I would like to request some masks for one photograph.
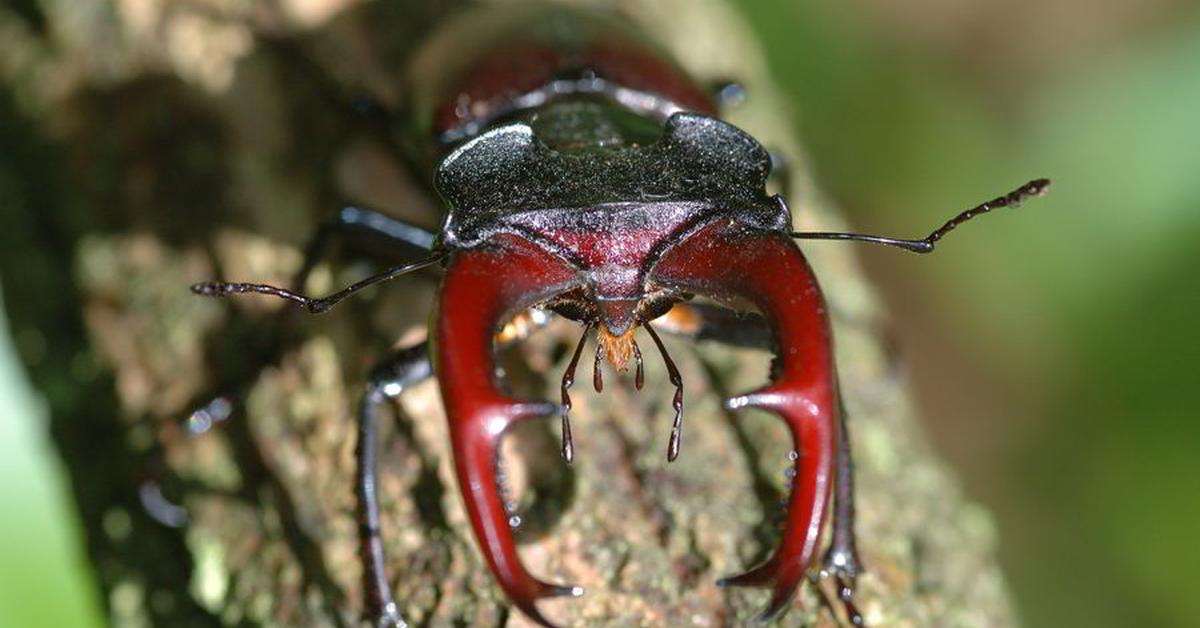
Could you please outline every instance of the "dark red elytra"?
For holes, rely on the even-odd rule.
[[[630,95],[652,96],[673,109],[717,115],[717,105],[712,91],[701,87],[646,42],[627,34],[579,29],[580,41],[558,41],[535,29],[530,32],[520,32],[498,42],[473,64],[467,66],[442,96],[435,110],[433,128],[439,137],[462,138],[496,120],[527,108],[537,107],[565,94],[576,95],[594,94],[611,96],[615,90],[630,90]]]
[[[582,595],[580,586],[547,584],[527,572],[518,557],[511,527],[520,522],[495,471],[501,438],[512,425],[527,418],[561,415],[564,459],[573,459],[569,391],[588,335],[596,335],[596,366],[605,359],[621,369],[633,360],[639,389],[644,378],[638,332],[648,335],[664,360],[676,396],[667,459],[681,455],[684,384],[657,331],[774,349],[776,357],[768,385],[725,402],[732,411],[756,406],[783,420],[793,441],[782,542],[769,559],[743,574],[722,579],[721,584],[765,587],[771,592],[763,619],[783,613],[805,580],[833,576],[846,622],[865,624],[852,597],[860,565],[855,546],[852,463],[837,385],[827,308],[816,279],[794,239],[858,239],[928,253],[948,231],[977,215],[1044,193],[1050,181],[1040,178],[1005,196],[965,211],[920,241],[849,233],[795,232],[785,199],[765,191],[772,161],[762,144],[720,118],[712,93],[630,27],[613,18],[559,8],[506,21],[465,17],[439,47],[464,54],[440,74],[415,72],[411,127],[425,134],[412,142],[429,147],[434,188],[448,209],[441,231],[433,235],[379,213],[347,207],[338,222],[429,250],[424,259],[380,273],[321,300],[262,284],[211,282],[192,287],[208,297],[260,292],[294,301],[316,314],[359,289],[437,263],[444,272],[428,342],[398,351],[372,372],[360,410],[359,493],[369,611],[379,625],[403,625],[384,562],[375,474],[375,407],[431,373],[437,376],[449,424],[456,473],[476,541],[497,583],[516,607],[539,624],[551,625],[536,605],[541,597]],[[560,404],[511,398],[496,379],[495,345],[516,341],[550,314],[580,322],[584,331],[562,378]],[[695,297],[752,306],[756,313],[744,317]],[[822,555],[823,532],[830,521],[833,534]],[[595,389],[604,387],[598,365],[593,376]]]

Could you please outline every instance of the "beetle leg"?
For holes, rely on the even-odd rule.
[[[422,252],[427,252],[432,248],[434,235],[418,226],[376,211],[354,207],[344,207],[335,220],[322,225],[305,247],[303,264],[291,281],[292,291],[301,289],[313,269],[319,263],[333,240],[348,235],[367,234]],[[183,423],[187,434],[192,437],[203,435],[230,416],[236,402],[244,393],[247,382],[239,381],[232,386],[237,392],[211,393],[199,398],[208,400],[196,404]],[[177,528],[186,521],[186,514],[181,507],[167,500],[157,479],[152,478],[142,484],[139,495],[147,512],[159,522]],[[280,332],[283,315],[292,313],[285,310],[270,331],[273,360],[278,358],[282,336]]]
[[[382,539],[380,535],[380,520],[377,485],[377,411],[386,399],[398,396],[405,388],[430,376],[426,342],[414,347],[398,351],[372,371],[359,407],[359,439],[356,454],[360,536],[363,561],[367,611],[376,617],[378,626],[405,626],[391,593],[391,588],[386,573]]]
[[[313,270],[323,257],[334,238],[360,234],[372,235],[392,243],[412,248],[424,253],[431,250],[435,236],[418,226],[373,210],[345,206],[339,213],[336,219],[320,226],[316,234],[305,247],[303,264],[291,281],[291,290],[301,290]],[[202,434],[229,415],[232,400],[226,395],[212,396],[205,404],[196,407],[186,420],[188,432],[194,435]]]
[[[754,303],[771,324],[777,348],[772,382],[760,390],[727,400],[729,409],[756,407],[774,413],[785,422],[793,438],[791,495],[788,501],[786,524],[781,544],[767,562],[743,574],[721,580],[722,585],[769,586],[772,595],[760,618],[766,619],[780,614],[813,568],[830,497],[837,432],[837,395],[830,332],[824,304],[814,276],[799,250],[784,234],[740,231],[718,223],[705,228],[666,254],[651,273],[655,281],[671,287],[720,298],[744,298]]]
[[[374,210],[350,206],[341,209],[335,219],[322,225],[315,236],[306,247],[303,266],[293,281],[293,286],[303,286],[309,274],[324,255],[326,249],[335,238],[364,235],[386,242],[390,246],[399,245],[400,253],[412,253],[408,257],[424,254],[432,250],[436,235],[419,226]]]
[[[363,575],[367,610],[376,620],[376,626],[393,628],[406,626],[391,593],[391,587],[386,575],[384,551],[380,528],[380,512],[377,487],[378,423],[378,410],[385,400],[398,397],[405,389],[430,377],[432,373],[428,353],[428,343],[422,342],[417,345],[395,351],[371,371],[359,408],[359,438],[356,453],[356,485],[358,496],[358,520],[360,531],[361,552],[364,565]]]
[[[578,284],[577,271],[555,256],[512,236],[497,236],[493,246],[460,251],[451,258],[440,289],[434,331],[434,360],[447,416],[458,481],[477,543],[499,586],[525,615],[542,625],[551,626],[535,605],[541,597],[583,595],[580,587],[549,584],[530,575],[519,560],[511,528],[520,520],[506,511],[495,474],[501,436],[512,424],[529,417],[561,414],[561,405],[544,402],[518,402],[502,393],[495,378],[493,336],[499,323],[515,311],[543,301]]]
[[[847,414],[843,404],[839,400],[837,447],[835,456],[834,507],[832,518],[832,540],[822,563],[822,576],[834,576],[838,595],[847,617],[853,626],[864,626],[865,622],[853,599],[855,581],[862,568],[857,550],[854,527],[855,522],[853,464],[847,424]]]
[[[348,296],[366,287],[430,265],[442,259],[442,254],[432,252],[435,236],[422,228],[402,220],[371,210],[351,206],[343,208],[334,222],[324,224],[306,248],[302,267],[292,281],[293,290],[262,284],[222,282],[205,282],[194,284],[191,288],[194,293],[205,296],[221,297],[235,294],[254,293],[271,295],[298,303],[314,314],[326,311]],[[391,268],[324,298],[309,297],[296,291],[303,288],[304,283],[334,236],[354,232],[370,234],[427,254],[423,259]]]
[[[774,149],[768,151],[771,167],[770,177],[778,183],[778,188],[782,194],[787,195],[792,193],[792,186],[793,182],[791,161],[781,152]]]
[[[406,626],[391,593],[391,587],[386,574],[386,563],[380,527],[380,511],[377,488],[378,422],[378,409],[386,400],[399,397],[406,389],[432,376],[428,341],[394,351],[370,372],[359,410],[359,440],[356,452],[360,537],[368,612],[377,619],[376,624],[381,627],[395,628]],[[511,340],[499,337],[495,340],[500,344],[507,344]],[[569,443],[569,426],[566,433]],[[569,407],[569,400],[563,406]]]

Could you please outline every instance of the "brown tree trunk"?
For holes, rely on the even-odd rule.
[[[4,281],[14,326],[40,330],[48,347],[30,368],[52,401],[56,442],[70,472],[93,563],[114,625],[358,625],[363,604],[354,494],[355,409],[367,369],[389,346],[422,337],[436,275],[402,279],[311,320],[263,298],[221,302],[192,297],[188,284],[217,277],[287,284],[315,227],[348,199],[434,226],[439,213],[416,174],[404,170],[388,138],[342,105],[359,88],[391,107],[402,100],[401,67],[419,40],[456,2],[292,2],[235,3],[194,0],[162,3],[42,3],[44,21],[0,9],[0,49],[9,113],[28,122],[30,204],[7,217]],[[568,468],[557,457],[557,427],[551,422],[524,425],[506,444],[505,466],[522,499],[522,554],[534,574],[587,587],[585,598],[545,603],[546,613],[568,625],[743,624],[765,600],[761,592],[717,589],[713,581],[762,559],[775,541],[774,521],[787,454],[782,427],[765,415],[724,413],[719,399],[762,383],[768,358],[760,353],[668,340],[687,384],[686,437],[679,461],[665,464],[671,388],[656,356],[648,356],[647,389],[610,385],[602,396],[576,389],[576,462]],[[859,477],[858,532],[866,569],[857,596],[872,626],[1010,626],[1014,621],[993,552],[994,532],[989,515],[967,502],[921,436],[901,371],[881,340],[879,306],[845,245],[806,246],[830,301]],[[454,480],[436,385],[426,382],[404,396],[384,425],[380,470],[387,563],[403,613],[417,625],[527,625],[497,591],[472,541]],[[716,2],[619,0],[605,4],[648,26],[698,77],[741,80],[750,96],[729,118],[788,157],[794,177],[788,194],[800,227],[837,228],[838,218],[806,177],[805,159],[747,28],[728,6]],[[554,399],[566,348],[579,331],[560,323],[505,357],[514,385]],[[321,294],[358,278],[368,268],[348,254],[318,268],[307,289]],[[781,625],[833,625],[809,586]],[[215,394],[229,394],[236,412],[207,430],[192,409]]]

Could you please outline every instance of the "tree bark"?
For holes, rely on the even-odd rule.
[[[354,201],[435,227],[439,210],[416,174],[404,169],[392,140],[345,106],[359,89],[390,108],[403,101],[402,67],[424,34],[461,3],[228,2],[192,0],[166,3],[43,3],[28,12],[0,9],[5,106],[14,125],[10,164],[26,202],[5,208],[4,282],[13,328],[40,334],[42,350],[25,346],[24,358],[52,404],[55,442],[68,467],[98,581],[113,625],[213,625],[358,626],[363,604],[354,494],[355,409],[367,370],[390,346],[422,338],[437,275],[401,279],[312,319],[267,299],[205,300],[188,292],[190,283],[216,278],[286,284],[299,266],[305,241],[344,203]],[[528,423],[505,443],[504,465],[521,502],[523,557],[535,575],[585,586],[583,599],[545,602],[546,613],[567,625],[720,625],[745,623],[765,600],[763,592],[718,589],[714,579],[752,566],[773,547],[787,455],[783,427],[765,415],[724,413],[719,399],[762,383],[769,359],[763,353],[667,340],[685,378],[687,404],[683,450],[678,462],[665,464],[672,388],[655,354],[647,354],[647,387],[638,395],[627,380],[598,395],[576,387],[576,460],[569,468],[559,460],[555,422]],[[967,502],[920,432],[900,365],[886,348],[879,305],[846,245],[805,246],[829,299],[858,474],[858,537],[866,570],[857,597],[872,626],[1010,626],[1015,622],[993,552],[996,536],[988,513]],[[437,387],[430,381],[405,394],[383,425],[380,477],[387,562],[401,610],[415,625],[530,625],[497,591],[472,541],[454,480]],[[620,0],[606,5],[644,24],[702,80],[738,79],[750,96],[729,118],[788,159],[792,175],[788,196],[798,227],[831,230],[842,223],[813,185],[789,122],[791,113],[772,88],[752,36],[730,7],[714,2]],[[576,328],[560,322],[504,356],[514,388],[553,399]],[[308,292],[325,294],[372,269],[346,248],[308,281]],[[780,625],[835,625],[811,587],[806,587]],[[226,395],[235,411],[209,428],[196,409],[216,395]]]

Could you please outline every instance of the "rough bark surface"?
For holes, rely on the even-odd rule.
[[[342,104],[359,89],[390,107],[402,100],[401,68],[416,44],[458,2],[229,2],[210,0],[86,3],[58,0],[0,9],[0,68],[4,83],[5,181],[22,200],[3,209],[5,298],[23,356],[53,404],[55,439],[70,473],[93,564],[114,626],[218,625],[351,626],[361,623],[362,593],[353,485],[354,411],[366,371],[390,346],[422,337],[436,274],[401,279],[316,318],[293,312],[277,301],[249,298],[220,302],[191,296],[188,284],[216,277],[286,284],[300,263],[303,243],[341,204],[353,201],[436,226],[439,210],[383,137]],[[713,580],[755,564],[773,547],[788,450],[782,426],[765,415],[724,413],[718,400],[762,383],[768,368],[765,354],[668,340],[687,383],[686,439],[678,462],[665,464],[671,389],[657,356],[648,355],[647,389],[637,395],[627,381],[598,395],[576,387],[576,462],[568,468],[557,457],[557,422],[529,423],[505,443],[505,466],[521,500],[523,555],[534,574],[587,587],[584,599],[545,602],[546,613],[567,625],[725,625],[745,623],[765,600],[763,592],[717,589]],[[806,246],[830,301],[859,477],[859,540],[866,568],[858,596],[872,626],[1010,626],[1015,622],[993,557],[994,533],[989,515],[967,502],[919,432],[900,368],[881,339],[879,306],[844,244]],[[416,625],[524,626],[529,622],[506,607],[472,542],[450,466],[445,425],[434,383],[425,383],[404,396],[384,425],[380,471],[388,565],[402,611]],[[604,4],[650,26],[696,75],[709,79],[738,78],[750,97],[730,118],[792,161],[791,201],[798,227],[836,229],[839,220],[807,179],[804,160],[750,35],[730,7],[718,3],[617,1]],[[576,327],[559,323],[504,356],[514,387],[552,399]],[[314,274],[307,291],[324,294],[375,268],[345,249]],[[834,625],[808,586],[780,625]],[[232,395],[234,415],[199,434],[193,408],[216,394]],[[138,493],[158,488],[178,528],[148,517]]]

